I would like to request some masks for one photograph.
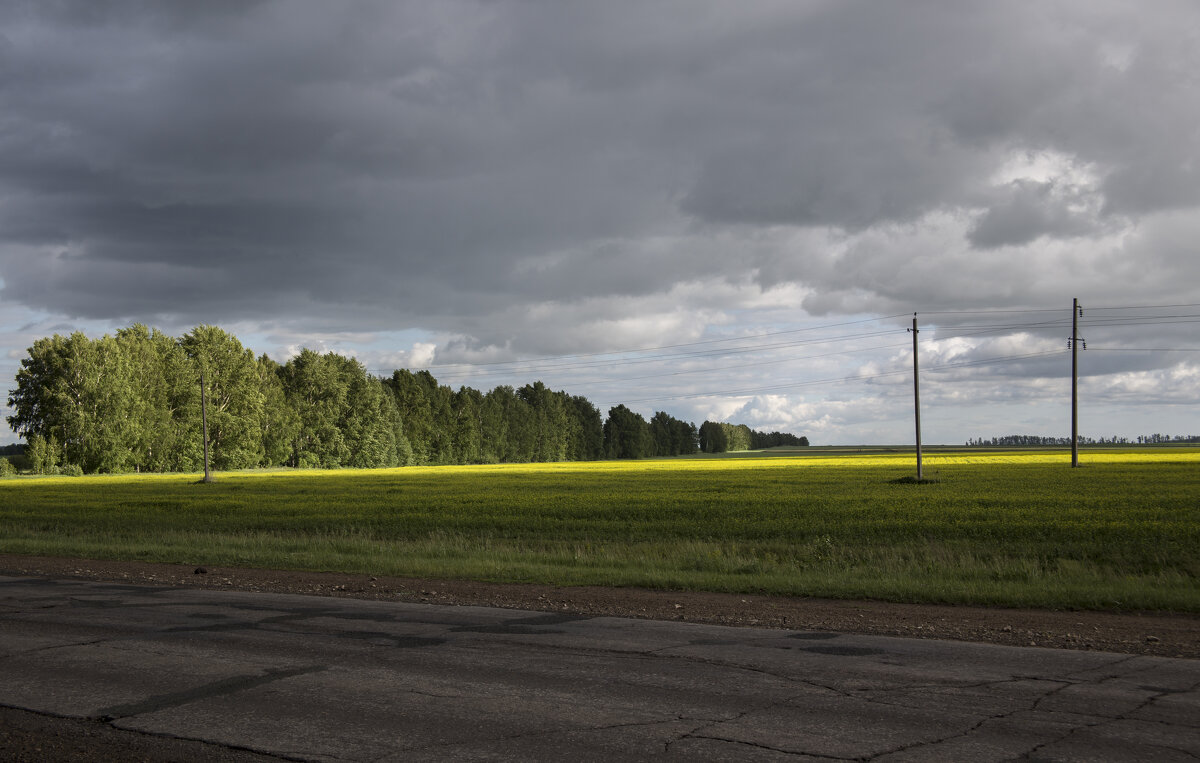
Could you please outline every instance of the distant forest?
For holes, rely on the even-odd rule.
[[[178,339],[138,324],[94,340],[79,332],[36,340],[22,364],[7,402],[14,412],[6,421],[27,442],[23,455],[29,469],[40,473],[197,471],[203,467],[200,378],[204,379],[211,465],[218,470],[280,466],[324,468],[551,461],[633,458],[806,445],[808,439],[781,432],[761,433],[742,425],[705,421],[700,427],[657,411],[650,420],[620,404],[610,409],[606,417],[586,398],[548,389],[540,381],[517,388],[502,385],[486,393],[464,386],[456,390],[440,384],[428,371],[395,370],[390,377],[373,377],[356,359],[305,349],[285,364],[254,354],[235,337],[214,326],[199,326]]]
[[[1066,446],[1071,444],[1071,437],[1053,437],[1026,435],[1008,435],[989,439],[981,438],[968,440],[965,444],[970,447],[1005,446]],[[1079,437],[1079,443],[1088,445],[1137,444],[1200,443],[1200,435],[1179,435],[1171,436],[1157,433],[1149,435],[1143,435],[1132,438],[1117,436],[1106,438]]]

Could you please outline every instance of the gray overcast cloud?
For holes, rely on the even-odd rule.
[[[33,338],[56,331],[104,331],[139,320],[178,333],[199,322],[221,324],[276,357],[303,345],[353,353],[378,372],[399,365],[618,350],[762,333],[899,313],[1066,308],[1074,295],[1095,306],[1194,304],[1200,295],[1200,11],[1193,2],[821,2],[274,2],[180,3],[28,0],[0,6],[0,336],[8,379]],[[904,440],[904,410],[880,413],[903,390],[881,385],[749,395],[724,394],[633,406],[695,417],[738,415],[754,426],[792,427],[821,441]],[[961,372],[945,396],[944,441],[1027,426],[1029,434],[1062,434],[1061,410],[1044,402],[1060,392],[1061,371],[1035,363]],[[1094,359],[1096,412],[1128,435],[1148,421],[1200,430],[1196,355],[1142,353]],[[586,374],[546,380],[604,403],[769,387],[798,372],[769,364],[751,375],[665,377],[592,388]],[[965,360],[1059,349],[1065,334],[1059,327],[964,339],[928,333],[933,356]],[[898,349],[880,355],[800,364],[813,380],[902,367],[910,360]],[[1196,347],[1192,330],[1133,326],[1105,341],[1115,348]],[[954,406],[1003,399],[1020,412],[995,422]],[[482,387],[508,381],[446,369],[438,377]],[[1157,415],[1129,408],[1142,396]]]

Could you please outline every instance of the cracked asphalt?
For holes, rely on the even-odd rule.
[[[13,760],[272,760],[355,761],[612,759],[763,760],[1121,760],[1194,761],[1200,759],[1200,660],[820,632],[724,626],[504,609],[0,576],[0,757]]]

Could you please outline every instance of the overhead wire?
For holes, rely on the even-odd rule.
[[[875,346],[795,357],[790,357],[776,360],[741,363],[734,365],[712,367],[700,370],[688,369],[664,373],[633,377],[612,377],[606,379],[578,382],[582,385],[599,385],[664,377],[668,376],[695,375],[738,369],[787,363],[886,349],[896,349],[909,346],[906,341],[898,344],[880,345]]]
[[[1087,311],[1120,310],[1147,309],[1167,309],[1181,307],[1200,307],[1200,303],[1180,303],[1176,304],[1154,305],[1116,306],[1101,306],[1095,307],[1087,306],[1083,306]]]
[[[1070,312],[1071,308],[1047,308],[1043,309],[1001,309],[981,310],[959,311],[918,311],[917,314],[922,315],[947,315],[968,314],[972,315],[981,314],[1025,313]]]
[[[912,370],[904,369],[898,370],[833,378],[742,389],[732,389],[621,401],[629,404],[709,397],[726,396],[740,397],[787,389],[857,381],[865,381],[902,375],[910,375]],[[1018,355],[958,362],[926,367],[923,371],[930,372],[1001,363],[1065,354],[1067,350],[1052,350]]]
[[[888,316],[881,316],[823,325],[736,337],[716,338],[692,342],[631,349],[585,353],[578,353],[508,361],[492,361],[476,363],[465,363],[461,362],[442,364],[430,364],[428,368],[462,366],[477,367],[526,363],[590,357],[616,356],[634,354],[726,342],[742,341],[759,338],[806,332],[858,324],[876,322],[902,317],[908,313],[902,313]]]
[[[596,365],[631,364],[683,357],[720,356],[818,343],[885,335],[886,331],[852,334],[818,340],[805,340],[723,350],[674,353],[638,358],[620,357],[660,351],[748,341],[866,323],[879,322],[906,316],[910,313],[893,314],[808,327],[733,337],[723,337],[689,342],[638,348],[587,353],[578,353],[503,361],[433,363],[428,368],[471,369],[507,366],[517,366],[512,371],[533,372],[552,370],[572,370]],[[1051,328],[1064,324],[1060,319],[1023,323],[950,325],[937,323],[933,324],[939,331],[953,330],[959,333],[942,336],[943,338],[1021,329]],[[1039,309],[1009,309],[957,311],[919,311],[917,315],[966,315],[1023,314],[1069,312],[1069,308],[1043,308]],[[1190,307],[1200,307],[1200,303],[1179,303],[1170,305],[1144,306],[1092,307],[1088,311]],[[1112,318],[1101,320],[1086,320],[1083,325],[1139,325],[1129,319]],[[1141,321],[1163,322],[1167,318],[1200,318],[1200,314],[1177,316],[1136,316]],[[585,358],[615,358],[611,361],[587,361],[583,363],[553,363],[560,360],[573,361]],[[481,375],[465,370],[459,373],[449,372],[446,376]]]
[[[465,372],[444,374],[448,378],[474,378],[521,372],[534,373],[577,370],[589,368],[640,365],[662,361],[747,354],[789,348],[893,335],[896,331],[892,329],[836,336],[740,347],[700,350],[692,352],[680,352],[649,356],[552,364],[531,364],[501,371]],[[522,362],[513,360],[514,366]]]
[[[834,336],[754,344],[746,343],[867,323],[878,323],[903,317],[910,313],[901,313],[816,326],[631,349],[537,357],[506,361],[433,364],[427,368],[446,369],[443,377],[467,379],[524,374],[554,374],[606,368],[614,370],[664,363],[772,353],[791,348],[860,340],[892,335],[897,329],[865,331]],[[745,368],[768,366],[819,358],[899,348],[904,344],[886,344],[794,357],[742,361],[735,364],[671,370],[633,376],[610,375],[578,384],[594,387],[685,375],[694,376]],[[1111,306],[1095,307],[1082,306],[1087,317],[1079,322],[1083,328],[1185,324],[1200,322],[1200,313],[1161,315],[1095,315],[1099,312],[1200,307],[1200,303],[1180,303],[1168,305]],[[998,333],[1041,332],[1070,327],[1070,318],[1048,318],[1030,321],[979,322],[962,324],[933,322],[924,331],[936,330],[936,341]],[[909,369],[762,386],[625,400],[630,404],[721,396],[742,396],[821,385],[862,381],[910,374]],[[954,369],[1026,360],[1060,354],[1067,350],[1053,350],[930,366],[921,369],[930,373]],[[949,316],[1027,315],[1070,312],[1069,308],[952,311],[921,311],[914,315]],[[1189,348],[1091,348],[1096,352],[1195,352],[1200,350]]]

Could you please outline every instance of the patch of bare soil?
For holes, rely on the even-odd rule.
[[[235,568],[201,568],[168,564],[0,555],[0,575],[83,579],[231,590],[262,591],[408,602],[480,606],[731,625],[956,640],[1012,645],[1105,651],[1171,657],[1200,658],[1200,615],[1131,612],[1058,611],[896,603],[621,588],[549,586]]]

